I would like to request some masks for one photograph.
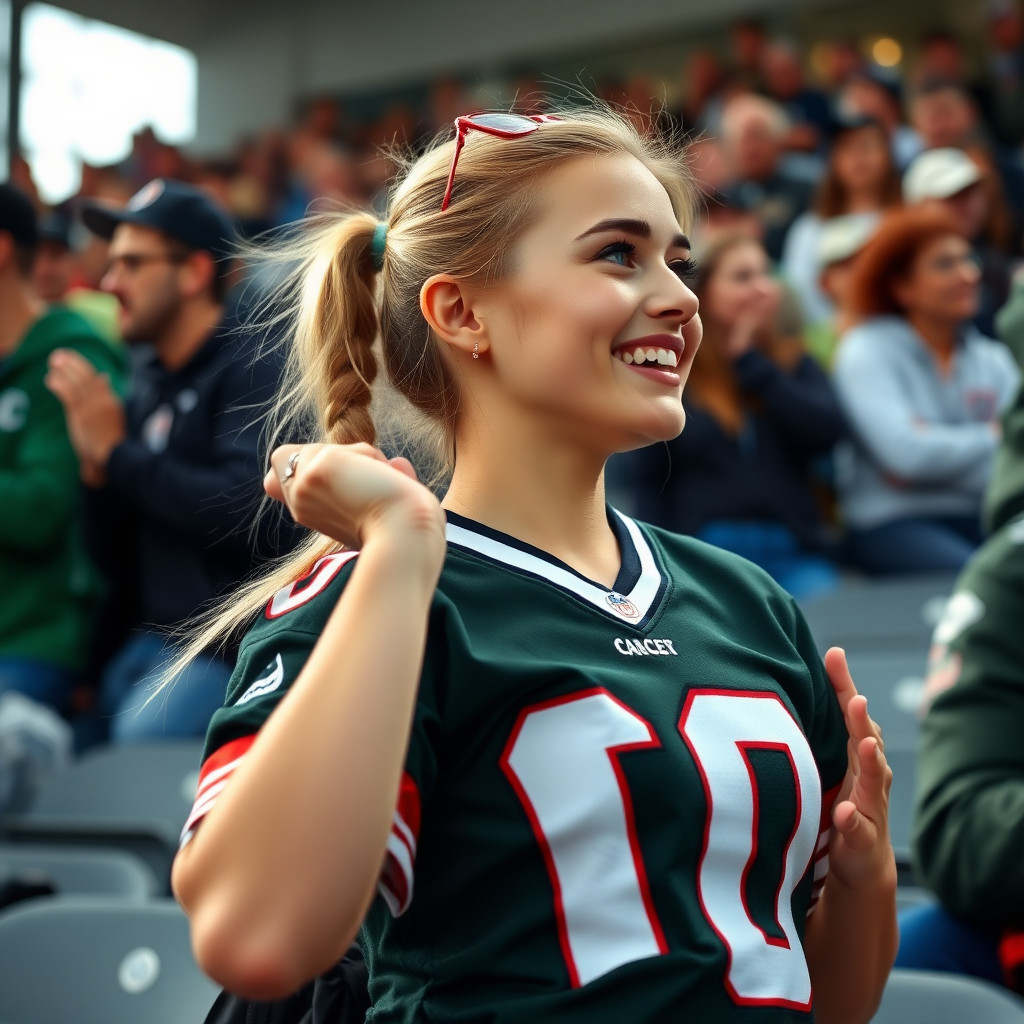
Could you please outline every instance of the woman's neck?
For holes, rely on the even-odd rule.
[[[461,424],[457,436],[457,462],[449,490],[442,503],[445,509],[475,520],[555,556],[588,578],[612,587],[622,562],[617,540],[607,521],[602,457],[569,440],[557,440],[557,432],[534,416],[505,416],[511,422],[497,422],[501,417]]]
[[[912,313],[907,316],[908,321],[925,343],[936,359],[941,372],[945,374],[949,372],[959,334],[960,324],[947,318],[939,318],[920,313]]]
[[[863,189],[856,191],[850,191],[848,194],[844,213],[848,215],[878,212],[883,206],[881,195],[877,189]]]

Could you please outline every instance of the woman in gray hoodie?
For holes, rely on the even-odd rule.
[[[958,571],[979,542],[981,501],[1001,434],[998,416],[1013,399],[1021,374],[1004,345],[980,334],[968,324],[977,307],[980,271],[968,241],[940,209],[921,207],[892,212],[857,260],[850,289],[851,311],[857,324],[842,337],[834,369],[834,385],[854,438],[839,455],[837,478],[852,560],[869,573]]]

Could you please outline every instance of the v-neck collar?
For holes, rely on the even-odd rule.
[[[608,520],[618,540],[622,561],[614,588],[610,589],[588,578],[545,551],[465,517],[447,511],[447,543],[499,563],[524,575],[550,583],[614,619],[642,628],[651,617],[665,588],[665,580],[648,541],[634,521],[609,507]]]

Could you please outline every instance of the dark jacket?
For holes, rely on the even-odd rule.
[[[140,352],[126,406],[128,437],[113,450],[107,469],[108,486],[89,495],[89,541],[99,564],[114,583],[111,615],[120,622],[110,628],[174,626],[245,579],[262,560],[290,546],[295,536],[275,510],[253,531],[262,495],[263,457],[260,447],[262,427],[280,376],[280,358],[274,353],[259,355],[253,335],[238,331],[233,320],[227,320],[182,368],[169,372],[152,353]],[[118,640],[107,638],[108,653]]]
[[[67,309],[55,308],[37,320],[10,356],[0,361],[0,632],[0,655],[17,656],[73,670],[82,669],[102,584],[86,555],[78,519],[80,496],[78,460],[69,441],[63,407],[44,384],[48,357],[57,348],[74,349],[91,362],[96,369],[111,376],[115,388],[120,386],[125,366],[123,356],[102,339],[83,318]]]
[[[804,356],[792,372],[787,372],[757,349],[742,355],[734,364],[741,388],[751,402],[745,424],[737,437],[725,432],[712,415],[686,401],[686,425],[681,435],[666,445],[654,445],[625,457],[621,467],[637,502],[636,514],[646,521],[684,534],[694,534],[711,521],[757,521],[782,523],[792,530],[808,550],[821,546],[821,524],[810,481],[811,462],[829,452],[845,431],[843,418],[827,378],[810,357]]]

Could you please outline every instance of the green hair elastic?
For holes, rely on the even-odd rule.
[[[374,270],[379,272],[383,269],[386,243],[387,225],[385,222],[381,222],[376,225],[372,239],[371,246],[371,254]]]

